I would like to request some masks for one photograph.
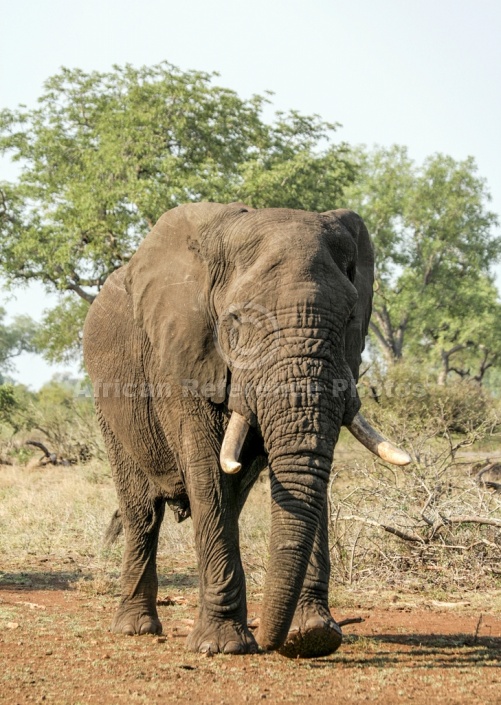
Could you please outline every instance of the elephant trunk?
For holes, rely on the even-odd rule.
[[[310,378],[287,384],[286,398],[258,402],[258,418],[269,460],[271,492],[271,527],[269,569],[267,574],[260,628],[256,639],[264,649],[276,649],[285,641],[300,594],[306,573],[317,527],[326,499],[334,446],[341,426],[345,403],[334,404],[332,396],[326,393],[312,393],[310,387],[313,380]]]
[[[284,643],[299,599],[313,545],[316,530],[326,496],[326,480],[318,478],[318,487],[314,488],[310,484],[308,493],[299,488],[305,478],[314,472],[318,473],[320,469],[314,458],[302,456],[294,460],[290,457],[288,467],[281,467],[277,463],[271,469],[272,502],[269,568],[266,580],[260,626],[257,639],[261,647],[268,649],[277,649]],[[295,474],[294,480],[286,481],[280,477]],[[327,477],[327,468],[323,469]]]

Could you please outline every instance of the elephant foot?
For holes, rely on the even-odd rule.
[[[342,641],[342,631],[338,625],[331,616],[329,611],[324,607],[317,605],[310,605],[297,610],[287,637],[279,651],[281,655],[291,658],[310,658],[330,655],[338,649]]]
[[[256,642],[253,636],[247,628],[236,622],[230,621],[225,621],[218,623],[213,622],[209,623],[203,620],[199,620],[192,631],[187,640],[187,646],[190,651],[202,653],[209,653],[213,654],[220,653],[237,655],[242,654],[257,653],[258,647]]]
[[[162,632],[162,625],[157,616],[156,610],[149,610],[145,608],[144,604],[137,604],[124,602],[118,609],[111,626],[111,632],[129,635],[142,635],[147,634],[160,635]]]

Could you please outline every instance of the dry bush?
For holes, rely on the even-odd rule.
[[[363,407],[375,425],[411,453],[415,462],[404,468],[395,468],[375,460],[335,466],[335,475],[331,484],[331,530],[334,580],[346,584],[384,585],[419,590],[432,589],[474,589],[501,585],[501,495],[478,483],[470,472],[471,464],[464,461],[465,448],[473,448],[487,438],[498,438],[499,418],[496,408],[477,388],[476,392],[468,385],[458,385],[453,388],[428,387],[425,392],[388,397]],[[460,427],[463,433],[452,433]]]
[[[83,463],[93,459],[103,460],[107,457],[98,424],[92,399],[84,397],[75,396],[74,390],[59,384],[51,384],[42,389],[37,399],[28,406],[26,413],[27,418],[26,431],[23,435],[23,441],[28,436],[35,440],[40,440],[49,447],[50,451],[55,453],[60,458],[76,463]]]
[[[395,585],[405,588],[426,589],[430,587],[473,589],[496,586],[501,578],[501,501],[499,497],[474,484],[470,478],[451,468],[446,477],[436,482],[435,472],[423,476],[419,471],[408,471],[403,479],[376,465],[372,468],[358,467],[360,485],[342,494],[333,493],[331,534],[334,580],[346,584],[361,583]]]
[[[73,384],[56,381],[47,384],[37,393],[32,393],[21,386],[14,388],[15,398],[9,414],[4,414],[0,421],[0,457],[5,462],[23,464],[33,458],[37,459],[41,458],[40,452],[26,446],[26,442],[30,440],[43,444],[51,454],[55,455],[58,462],[73,463],[85,463],[92,459],[105,460],[106,454],[96,416],[92,398],[77,395],[78,388]]]

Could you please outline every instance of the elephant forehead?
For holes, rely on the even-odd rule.
[[[271,290],[277,297],[282,292],[288,291],[292,300],[317,302],[339,294],[339,290],[349,289],[350,293],[356,293],[351,284],[351,271],[357,247],[351,242],[345,249],[334,247],[323,239],[319,238],[309,243],[293,241],[274,243],[267,247],[263,247],[251,257],[238,258],[234,262],[233,274],[228,281],[228,292],[237,297],[245,298],[247,294],[254,295],[260,291],[264,294]]]
[[[236,259],[261,256],[265,253],[273,253],[277,256],[286,258],[292,246],[299,252],[310,252],[316,249],[322,237],[322,220],[318,214],[282,209],[265,209],[258,211],[251,211],[232,223],[229,229],[227,243],[230,251]]]
[[[248,213],[233,224],[226,240],[228,260],[233,263],[239,276],[255,267],[260,276],[265,276],[269,273],[308,279],[322,276],[324,267],[334,263],[346,274],[357,255],[357,245],[349,231],[338,221],[319,214],[281,209],[269,209]]]

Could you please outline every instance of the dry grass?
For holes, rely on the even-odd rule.
[[[0,551],[7,557],[21,562],[31,555],[53,555],[57,557],[66,557],[71,554],[76,554],[81,558],[94,556],[99,552],[103,531],[116,504],[114,488],[107,469],[96,464],[80,467],[58,467],[30,468],[19,466],[2,466],[0,470]]]
[[[59,467],[0,466],[0,551],[4,570],[26,569],[46,563],[66,572],[73,570],[82,577],[76,578],[77,586],[85,592],[117,592],[123,537],[110,549],[103,549],[103,536],[112,514],[117,505],[116,494],[108,467],[102,463],[94,462],[85,466]],[[250,589],[261,590],[266,568],[269,521],[269,494],[267,484],[258,483],[243,512],[241,523],[241,545]],[[159,542],[158,559],[160,573],[171,574],[172,580],[183,584],[196,582],[196,559],[191,521],[176,523],[167,508]]]
[[[268,544],[270,525],[270,496],[269,483],[263,474],[252,490],[242,512],[240,520],[240,541],[243,562],[247,580],[247,587],[250,594],[257,596],[262,592],[268,561]]]
[[[375,462],[364,452],[354,449],[351,440],[343,438],[337,451],[336,476],[331,488],[331,536],[333,572],[332,584],[339,602],[341,585],[347,594],[385,589],[437,595],[475,590],[496,591],[501,587],[501,527],[469,523],[437,526],[441,519],[462,514],[501,520],[501,495],[477,485],[464,462],[457,463],[437,447],[409,468],[393,470]],[[123,538],[110,549],[103,549],[103,534],[118,503],[108,467],[95,461],[85,466],[32,468],[8,466],[0,467],[0,547],[4,570],[57,570],[68,575],[81,591],[96,594],[117,594]],[[269,513],[269,484],[265,479],[256,484],[243,511],[240,524],[240,540],[249,594],[257,600],[263,588],[268,559]],[[176,524],[167,508],[160,539],[158,557],[161,595],[185,589],[195,591],[197,586],[196,559],[191,521]],[[408,540],[385,531],[385,525],[417,540]]]

